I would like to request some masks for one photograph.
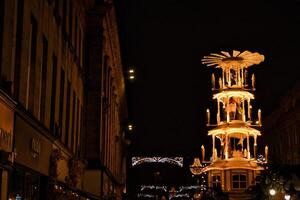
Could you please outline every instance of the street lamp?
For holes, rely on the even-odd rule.
[[[128,130],[131,131],[133,130],[133,125],[131,124],[128,125]]]
[[[131,68],[131,69],[128,70],[128,77],[130,80],[134,80],[135,78],[135,70]]]

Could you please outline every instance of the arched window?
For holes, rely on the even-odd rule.
[[[247,186],[247,179],[246,175],[242,174],[236,174],[232,176],[232,188],[237,189],[245,189]]]

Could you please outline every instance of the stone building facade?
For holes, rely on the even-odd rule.
[[[118,197],[124,181],[125,175],[122,150],[122,132],[126,117],[125,88],[113,2],[109,1],[89,0],[85,1],[75,0],[2,0],[0,7],[0,109],[1,114],[0,133],[0,148],[1,154],[0,173],[1,199],[14,199],[18,196],[27,199],[80,199],[98,199],[111,196]],[[100,176],[92,176],[94,181],[90,181],[90,174],[92,170],[100,172]],[[94,190],[95,180],[98,184],[98,188]]]
[[[276,108],[273,112],[264,118],[264,137],[265,143],[269,145],[270,153],[270,160],[278,162],[284,165],[300,165],[300,101],[300,84],[298,81],[293,87],[286,92],[279,101]]]

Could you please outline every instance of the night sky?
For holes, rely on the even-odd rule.
[[[162,0],[116,0],[117,13],[124,70],[133,66],[136,71],[136,80],[126,82],[129,111],[129,118],[135,126],[130,151],[132,155],[159,155],[170,156],[174,155],[187,156],[200,155],[200,145],[211,142],[207,134],[205,114],[206,107],[213,108],[216,103],[212,101],[212,97],[210,75],[213,70],[201,64],[201,58],[211,53],[218,53],[222,50],[227,51],[238,50],[242,51],[247,50],[265,55],[265,61],[259,65],[251,67],[256,74],[256,108],[261,108],[263,116],[269,114],[276,106],[279,99],[299,78],[299,73],[296,72],[299,67],[300,41],[300,1],[293,0],[281,1],[230,1],[196,0],[192,1]]]

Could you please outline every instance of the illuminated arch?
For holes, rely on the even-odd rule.
[[[135,166],[140,165],[144,163],[167,163],[179,166],[179,167],[183,167],[183,157],[132,157],[132,166]]]

